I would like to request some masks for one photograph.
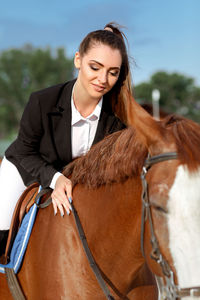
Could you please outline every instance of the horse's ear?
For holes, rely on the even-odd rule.
[[[138,133],[139,137],[143,140],[143,144],[144,142],[148,148],[154,145],[163,140],[163,129],[161,126],[160,122],[156,120],[144,109],[137,103],[131,94],[130,94],[127,89],[126,94],[127,92],[127,99],[129,99],[129,101],[127,101],[127,111],[128,125],[134,127]]]

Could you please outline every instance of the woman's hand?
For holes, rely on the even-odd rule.
[[[56,215],[59,208],[61,216],[64,216],[64,211],[65,209],[68,215],[70,214],[71,207],[70,202],[72,202],[72,184],[71,180],[67,178],[63,175],[60,175],[57,180],[55,186],[55,188],[51,194],[54,211],[55,216]]]

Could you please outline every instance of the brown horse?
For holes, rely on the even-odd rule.
[[[200,220],[199,216],[200,194],[200,127],[193,122],[182,118],[168,117],[160,122],[153,120],[136,102],[129,109],[129,119],[133,127],[109,136],[91,149],[88,154],[69,165],[64,172],[66,176],[70,174],[74,185],[73,196],[73,202],[79,214],[92,253],[99,267],[106,276],[125,297],[120,299],[153,300],[158,298],[157,288],[152,274],[156,274],[161,290],[164,283],[173,284],[172,273],[173,271],[175,291],[179,290],[191,299],[200,292],[189,287],[200,286],[200,256],[199,252],[200,240]],[[77,232],[73,216],[54,216],[52,206],[39,211],[33,230],[22,267],[18,275],[19,282],[28,300],[80,299],[84,300],[105,299],[87,260]],[[143,244],[144,248],[144,257],[140,243],[142,206],[141,200],[142,184],[140,176],[142,169],[148,183],[148,188],[144,194],[143,200],[149,209],[146,213],[152,222],[146,221]],[[163,161],[156,160],[143,168],[148,153],[153,156],[168,152],[177,152],[178,159]],[[5,300],[13,299],[9,293],[5,277],[0,275],[0,299]],[[175,294],[164,299],[174,299],[179,298]],[[121,298],[111,292],[117,300]],[[153,251],[150,242],[152,237]],[[160,278],[165,279],[163,284]],[[158,263],[154,261],[152,255]]]

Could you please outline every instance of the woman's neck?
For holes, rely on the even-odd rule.
[[[84,91],[85,90],[80,89],[79,86],[78,82],[76,82],[74,87],[73,94],[73,98],[74,104],[76,108],[83,117],[85,118],[91,114],[94,110],[101,98],[100,99],[96,99],[88,97]]]

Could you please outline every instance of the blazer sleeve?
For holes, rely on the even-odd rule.
[[[52,165],[43,159],[40,153],[40,142],[44,132],[41,109],[39,100],[36,94],[32,93],[30,97],[29,101],[25,108],[24,112],[21,119],[19,132],[17,140],[16,149],[17,151],[16,156],[19,163],[25,170],[40,182],[43,187],[48,187],[54,175],[57,171]]]

